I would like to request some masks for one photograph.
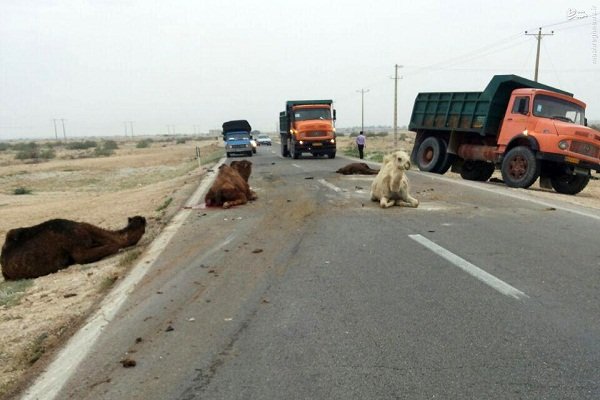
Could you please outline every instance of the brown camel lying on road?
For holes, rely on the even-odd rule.
[[[8,231],[0,256],[3,277],[7,280],[34,278],[56,272],[73,264],[83,264],[97,261],[107,256],[117,253],[119,249],[134,245],[138,242],[145,232],[146,220],[143,216],[128,217],[128,225],[121,230],[111,231],[87,223],[61,219],[53,219],[34,226],[12,229]]]
[[[243,161],[233,161],[231,166],[224,164],[219,167],[219,171],[215,180],[205,197],[205,203],[207,207],[220,206],[224,208],[229,208],[233,206],[245,204],[249,201],[254,200],[258,197],[255,192],[251,190],[247,181],[251,173],[251,168],[252,162],[245,160]]]
[[[376,175],[380,170],[370,168],[366,163],[351,163],[337,170],[336,172],[341,174],[348,175],[354,174],[371,175]]]

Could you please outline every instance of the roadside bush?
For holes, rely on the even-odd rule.
[[[184,138],[180,138],[176,140],[176,144],[184,144],[186,143],[186,139]]]
[[[24,187],[18,187],[20,188],[16,188],[13,193],[15,194],[13,195],[22,195],[31,194],[31,190]]]
[[[16,153],[15,158],[19,160],[26,160],[31,159],[33,160],[42,159],[46,160],[55,158],[56,156],[54,149],[50,148],[43,149],[39,149],[35,143],[32,143],[35,145],[28,148],[24,148]]]
[[[5,151],[11,148],[10,144],[2,142],[0,142],[0,151]]]
[[[48,159],[52,159],[56,157],[56,154],[53,148],[48,148],[41,150],[38,155],[38,158],[48,160]]]
[[[87,140],[89,141],[77,142],[70,142],[66,145],[66,149],[71,150],[83,150],[91,148],[97,147],[97,142]]]
[[[94,150],[94,156],[101,157],[106,157],[110,156],[114,154],[114,151],[105,147],[96,147]]]
[[[112,140],[107,140],[102,143],[102,145],[103,149],[110,150],[114,150],[118,149],[118,145],[116,141]]]
[[[26,143],[21,142],[13,145],[12,146],[13,149],[18,152],[25,151],[25,152],[37,149],[38,145],[34,142],[30,142]]]
[[[150,139],[145,139],[140,141],[136,144],[136,148],[147,148],[151,146],[152,140]]]

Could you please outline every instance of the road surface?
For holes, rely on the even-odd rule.
[[[254,157],[251,184],[258,194],[258,201],[228,210],[198,208],[187,212],[161,252],[144,266],[144,275],[112,314],[97,335],[76,350],[82,361],[71,365],[66,361],[40,378],[24,398],[95,399],[600,399],[600,256],[597,239],[600,216],[597,211],[567,205],[559,199],[538,201],[525,191],[492,184],[457,181],[436,175],[410,171],[411,193],[422,202],[417,209],[397,207],[383,210],[368,199],[371,176],[342,176],[333,172],[350,159],[282,159],[275,148],[261,147]],[[136,366],[124,368],[126,360]]]

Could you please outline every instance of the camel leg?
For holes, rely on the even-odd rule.
[[[246,204],[248,200],[245,194],[240,192],[241,193],[236,193],[236,196],[223,196],[226,198],[231,198],[231,200],[225,201],[223,204],[223,208],[228,208],[239,205]]]
[[[409,195],[408,190],[408,188],[405,188],[400,191],[400,198],[410,206],[415,208],[419,206],[419,201],[415,198]]]
[[[70,254],[75,263],[80,264],[84,264],[94,262],[99,260],[107,256],[115,254],[119,251],[120,247],[118,244],[113,243],[100,246],[88,248],[82,247],[75,248],[70,250]]]
[[[380,204],[381,208],[388,208],[394,205],[395,203],[395,201],[394,200],[390,200],[385,197],[382,197],[380,201]]]

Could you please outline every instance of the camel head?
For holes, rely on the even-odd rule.
[[[246,182],[248,182],[249,177],[251,174],[252,166],[252,162],[251,162],[247,160],[235,160],[230,163],[230,166],[234,169],[243,177]]]
[[[131,228],[145,227],[146,225],[146,221],[145,217],[141,216],[136,216],[132,217],[128,217],[128,226]]]
[[[401,150],[399,150],[389,155],[388,157],[390,157],[395,169],[404,170],[409,170],[411,167],[410,159],[409,155],[405,152]]]

